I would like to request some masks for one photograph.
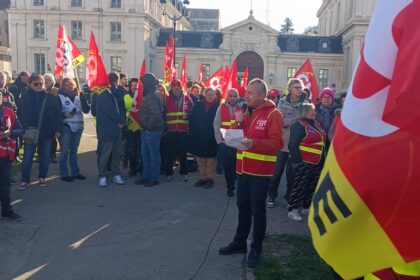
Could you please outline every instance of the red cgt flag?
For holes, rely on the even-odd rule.
[[[209,87],[220,88],[222,89],[226,81],[225,74],[223,67],[221,67],[204,83],[206,88]]]
[[[393,273],[406,275],[390,279],[420,279],[420,240],[418,236],[420,229],[420,177],[417,170],[420,165],[420,113],[418,109],[420,98],[418,94],[417,83],[420,72],[419,32],[420,28],[420,1],[403,0],[399,1],[388,1],[382,0],[377,2],[365,39],[353,79],[348,89],[346,101],[315,193],[312,202],[311,211],[308,219],[313,242],[321,257],[345,279],[353,279],[381,269],[392,268]]]
[[[302,80],[304,84],[305,87],[310,89],[312,95],[311,100],[316,103],[319,93],[319,87],[312,66],[310,59],[307,59],[304,63],[295,74],[294,78],[298,78]]]
[[[91,32],[90,40],[89,45],[88,56],[86,66],[86,80],[87,84],[92,91],[96,91],[100,93],[102,92],[103,88],[108,87],[109,81],[107,73],[97,46],[95,38],[93,32]]]
[[[198,77],[197,82],[201,82],[199,83],[203,82],[204,78],[203,77],[203,66],[200,62],[199,73]]]
[[[248,79],[249,73],[248,66],[247,66],[244,71],[242,79],[240,86],[245,88],[246,86],[247,88],[248,83]]]

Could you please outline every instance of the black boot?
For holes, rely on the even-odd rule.
[[[240,254],[244,254],[247,252],[247,248],[246,244],[242,245],[233,242],[228,245],[219,249],[219,251],[218,251],[220,255],[225,255]]]

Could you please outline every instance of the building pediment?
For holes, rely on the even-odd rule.
[[[278,36],[279,32],[279,31],[274,29],[271,27],[257,20],[251,15],[247,18],[247,19],[226,27],[222,29],[221,30],[222,33],[236,33],[253,32],[261,34],[274,35]]]

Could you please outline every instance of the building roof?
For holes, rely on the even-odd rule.
[[[177,47],[194,48],[217,49],[219,48],[223,41],[223,37],[222,33],[218,32],[198,31],[177,31],[175,40]],[[161,29],[158,40],[157,46],[164,47],[166,42],[169,42],[171,33],[172,34],[173,30],[171,29]]]
[[[284,34],[280,34],[278,38],[278,45],[283,52],[290,52],[307,53],[314,52],[312,53],[343,54],[342,40],[342,36],[312,36],[304,35]]]
[[[9,8],[10,4],[10,0],[0,0],[0,9],[4,9]]]

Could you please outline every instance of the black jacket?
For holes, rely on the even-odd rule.
[[[22,119],[22,113],[23,111],[21,107],[23,106],[23,100],[26,95],[28,91],[28,89],[27,85],[23,84],[20,79],[21,78],[17,78],[14,83],[10,85],[8,89],[13,95],[17,109],[17,117],[21,119]]]
[[[199,157],[205,157],[209,158],[217,156],[217,145],[215,137],[214,132],[213,122],[216,114],[217,109],[219,105],[218,102],[212,105],[206,113],[205,110],[205,101],[200,99],[194,106],[191,112],[189,119],[189,142],[190,152],[195,155]]]
[[[40,92],[40,93],[29,90],[25,96],[22,101],[22,116],[21,120],[22,124],[25,129],[29,127],[37,127],[43,101],[46,98],[45,108],[43,114],[40,130],[39,139],[45,139],[54,138],[55,133],[60,132],[62,127],[62,118],[61,111],[58,104],[58,97],[48,94],[44,91]]]

